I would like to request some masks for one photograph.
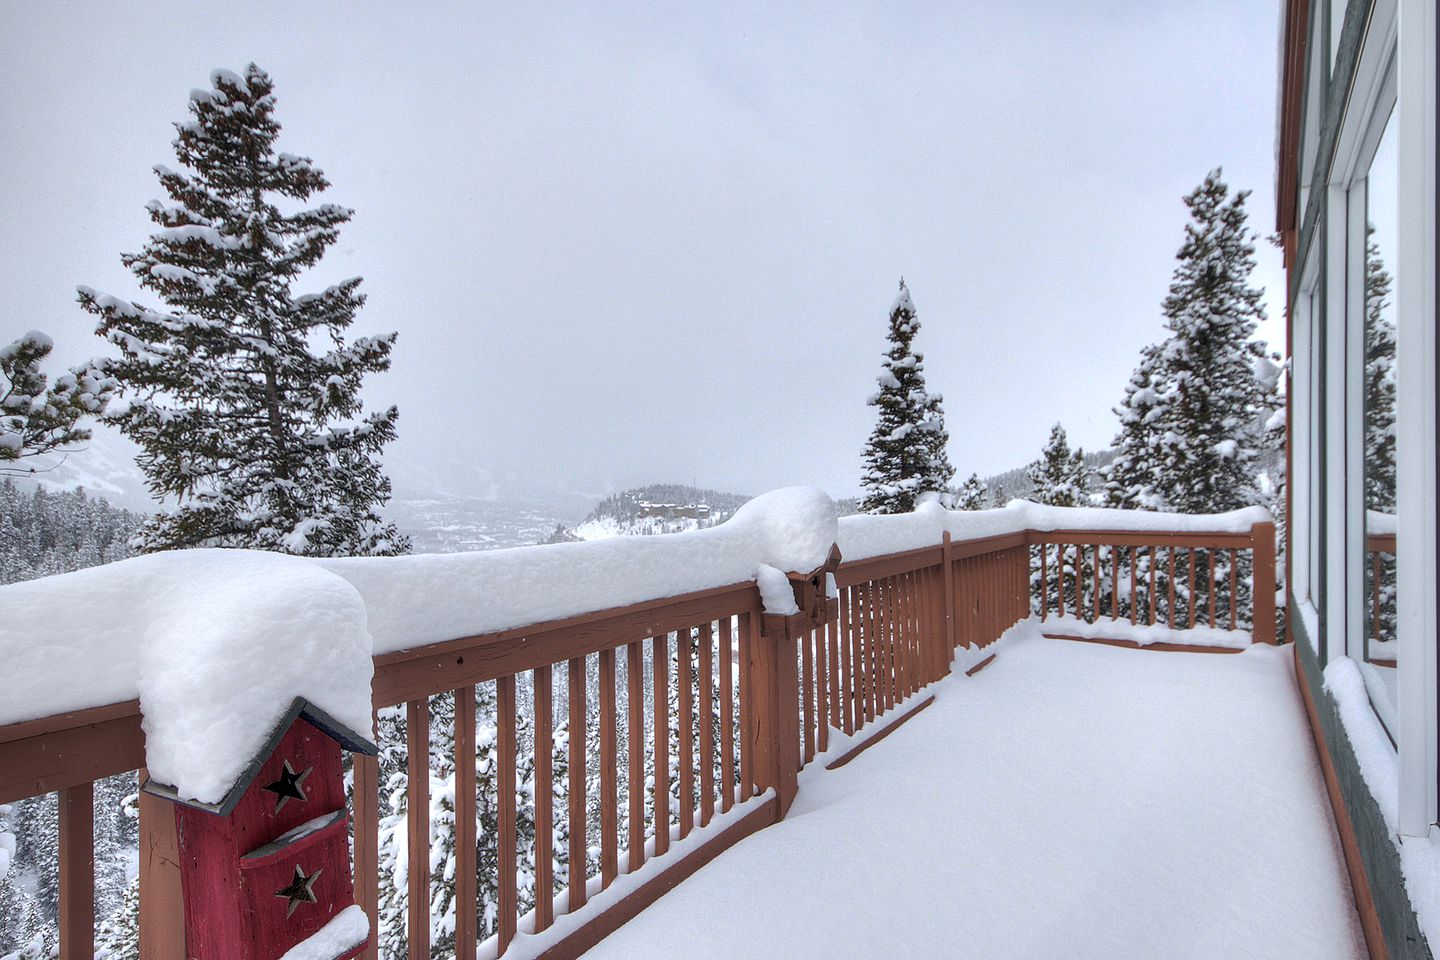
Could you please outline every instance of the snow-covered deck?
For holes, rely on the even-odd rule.
[[[830,772],[819,762],[806,768],[796,803],[785,820],[739,843],[600,944],[589,956],[630,960],[677,957],[915,957],[1052,958],[1361,958],[1365,950],[1322,777],[1294,679],[1291,649],[1258,647],[1236,655],[1144,651],[1046,639],[1023,623],[1001,643],[996,661],[970,678],[959,673],[931,687],[937,702],[849,764]]]

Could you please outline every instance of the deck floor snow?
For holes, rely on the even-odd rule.
[[[682,957],[887,958],[891,957],[1058,958],[1267,958],[1361,958],[1364,947],[1324,786],[1293,675],[1291,650],[1264,648],[1232,656],[1140,651],[1031,636],[1006,641],[994,663],[972,678],[955,676],[938,685],[936,703],[845,767],[829,772],[810,766],[788,819],[739,843],[596,947],[588,956],[629,960]]]

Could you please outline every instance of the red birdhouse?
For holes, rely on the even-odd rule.
[[[296,699],[247,771],[217,805],[179,799],[173,788],[150,780],[143,789],[175,802],[186,924],[187,956],[193,960],[275,960],[312,936],[354,902],[347,829],[348,819],[342,768],[342,750],[374,756],[376,748],[367,737],[339,723],[301,697]],[[355,957],[364,945],[363,939],[332,959]]]

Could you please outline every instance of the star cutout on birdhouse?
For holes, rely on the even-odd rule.
[[[301,866],[297,864],[292,882],[286,887],[276,892],[275,897],[288,899],[287,919],[292,915],[301,903],[318,903],[317,899],[313,891],[313,885],[324,869],[317,869],[314,873],[307,876],[303,871]]]
[[[301,802],[306,802],[308,798],[303,788],[303,782],[311,773],[314,767],[307,767],[304,771],[297,774],[287,759],[283,765],[283,770],[279,779],[263,787],[264,790],[274,793],[278,798],[274,812],[278,813],[290,799],[295,799]]]

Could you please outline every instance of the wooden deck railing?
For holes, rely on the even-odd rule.
[[[1275,643],[1276,631],[1274,524],[1264,522],[1243,533],[1188,533],[1073,530],[1032,534],[1029,539],[1036,557],[1033,592],[1036,612],[1041,618],[1073,616],[1092,622],[1128,620],[1131,625],[1163,624],[1172,629],[1251,630],[1256,642]]]
[[[454,834],[455,954],[504,953],[519,933],[544,934],[563,915],[574,915],[542,943],[546,957],[577,956],[727,846],[786,815],[802,769],[830,749],[835,735],[856,738],[908,698],[949,672],[955,648],[987,645],[1030,613],[1081,611],[1155,622],[1160,560],[1171,624],[1236,623],[1237,551],[1251,553],[1254,580],[1250,617],[1256,642],[1274,640],[1274,525],[1261,523],[1247,533],[1022,532],[931,546],[839,564],[828,578],[824,570],[791,577],[799,614],[767,615],[754,582],[748,582],[377,656],[373,685],[374,707],[382,713],[403,709],[404,768],[407,851],[407,957],[431,956],[430,811],[432,708],[438,697],[453,705]],[[138,703],[133,701],[0,727],[0,803],[60,791],[60,940],[63,959],[92,957],[93,903],[91,792],[93,780],[136,769],[144,762]],[[163,800],[141,797],[142,955],[148,960],[184,959],[173,813]],[[357,900],[375,920],[379,906],[383,756],[354,758],[354,864]],[[494,837],[477,837],[477,728],[495,730],[498,784],[516,784],[521,749],[533,750],[534,790],[497,789]],[[554,806],[553,737],[558,718],[570,739],[565,804]],[[1229,606],[1217,612],[1213,576],[1219,551],[1229,551]],[[557,828],[568,834],[565,889],[557,889],[550,852]],[[495,876],[481,876],[476,848],[493,843]],[[498,905],[492,917],[477,913],[482,883]],[[598,739],[598,776],[586,776],[591,734]],[[699,830],[704,836],[678,856],[669,848]],[[1177,620],[1172,592],[1190,598],[1187,615]],[[533,884],[516,873],[525,855],[534,865]],[[1098,585],[1109,575],[1111,606],[1105,610]],[[1177,551],[1188,551],[1189,566],[1172,572]],[[522,811],[533,824],[533,839],[521,837]],[[1069,561],[1088,549],[1091,567]],[[379,955],[374,936],[364,956]]]

